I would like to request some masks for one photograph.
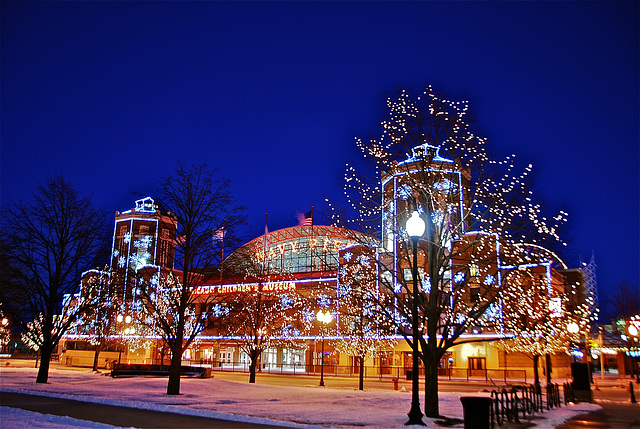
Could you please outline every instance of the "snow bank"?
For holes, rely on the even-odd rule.
[[[16,391],[60,397],[106,404],[257,423],[275,423],[282,426],[298,427],[375,428],[403,428],[411,400],[410,392],[379,390],[362,391],[343,389],[239,383],[219,378],[204,379],[183,378],[181,382],[181,396],[169,396],[165,395],[167,379],[139,377],[127,378],[115,378],[82,370],[53,367],[50,372],[49,383],[44,385],[35,383],[36,370],[32,368],[0,367],[0,388],[4,391]],[[558,426],[573,416],[600,408],[594,404],[582,403],[536,414],[533,424],[546,428]],[[439,396],[441,414],[450,418],[463,419],[463,412],[459,397],[467,394],[442,392]],[[60,426],[52,426],[56,421],[47,416],[46,425],[33,427],[75,427],[73,422],[64,423]],[[425,423],[432,427],[437,426],[432,419],[424,418]],[[2,410],[3,427],[26,427],[22,426],[5,426],[5,410]],[[472,396],[487,396],[489,393],[479,392]],[[110,427],[104,425],[88,427]]]

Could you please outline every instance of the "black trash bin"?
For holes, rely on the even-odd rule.
[[[464,424],[464,429],[491,429],[491,408],[493,401],[493,399],[489,397],[460,397],[463,406]]]
[[[573,380],[572,385],[575,399],[579,402],[592,402],[593,396],[591,388],[589,367],[587,363],[571,363],[571,372]]]
[[[413,370],[406,370],[406,380],[412,380],[413,376]]]

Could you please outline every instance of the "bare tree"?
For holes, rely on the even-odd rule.
[[[551,243],[558,240],[558,227],[566,220],[563,211],[552,217],[542,217],[540,205],[535,203],[529,185],[531,165],[518,172],[513,155],[500,162],[492,161],[486,151],[486,141],[470,126],[469,102],[448,100],[441,97],[429,86],[420,96],[413,98],[404,90],[386,102],[390,113],[381,123],[381,137],[367,140],[355,139],[368,167],[362,175],[352,166],[348,166],[345,178],[345,193],[350,205],[345,209],[332,211],[336,223],[365,232],[370,236],[370,259],[375,261],[380,283],[387,293],[381,294],[376,307],[383,316],[400,324],[399,330],[413,349],[415,335],[425,367],[425,415],[439,417],[437,365],[448,349],[461,342],[478,340],[461,336],[480,326],[491,327],[497,323],[497,301],[501,285],[501,265],[522,263],[528,256],[516,248],[515,243]],[[417,257],[414,263],[411,239],[404,228],[411,212],[416,212],[425,224],[425,232],[416,243]],[[418,292],[413,289],[414,272],[417,272]]]
[[[72,295],[79,290],[80,281],[83,271],[97,265],[106,256],[106,221],[104,210],[95,209],[89,197],[81,197],[71,185],[59,175],[38,186],[30,203],[19,202],[4,212],[2,232],[7,260],[13,271],[12,287],[22,287],[24,309],[16,313],[32,318],[23,320],[23,328],[29,320],[39,321],[29,326],[39,326],[41,365],[36,379],[37,383],[47,383],[50,358],[62,336],[82,313],[90,308],[91,302],[82,300],[76,301],[72,313],[57,317],[62,311],[64,297]]]
[[[617,282],[612,294],[606,296],[605,301],[609,308],[611,317],[616,318],[623,318],[627,319],[633,316],[640,314],[640,290],[637,285],[631,285],[626,281]]]
[[[201,296],[195,289],[205,281],[218,273],[224,247],[233,248],[237,245],[236,227],[244,222],[243,208],[235,204],[229,189],[229,181],[218,177],[216,169],[210,169],[205,165],[187,167],[179,162],[174,175],[162,179],[160,185],[161,205],[174,215],[177,222],[177,236],[175,240],[175,270],[167,272],[160,270],[143,291],[144,305],[153,324],[171,349],[171,363],[167,391],[167,395],[178,395],[180,391],[180,376],[182,355],[200,332],[213,324],[217,319],[213,311],[216,295]]]

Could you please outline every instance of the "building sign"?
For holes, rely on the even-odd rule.
[[[549,302],[549,306],[550,314],[551,317],[563,317],[562,302],[560,298],[551,298]]]
[[[200,286],[195,288],[192,293],[196,295],[217,294],[240,293],[249,293],[261,291],[264,292],[283,292],[296,290],[296,283],[292,281],[284,281],[282,282],[271,282],[260,284],[255,283],[245,284],[219,285]]]

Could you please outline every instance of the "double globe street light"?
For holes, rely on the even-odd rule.
[[[409,419],[404,425],[425,425],[422,420],[423,414],[420,409],[419,394],[419,362],[418,358],[419,348],[418,349],[419,334],[418,323],[419,323],[417,302],[419,298],[418,283],[417,254],[417,245],[420,238],[424,233],[425,229],[425,222],[420,216],[418,212],[414,210],[406,223],[406,231],[412,240],[413,261],[412,270],[413,285],[412,304],[412,396],[411,408],[408,414]]]

